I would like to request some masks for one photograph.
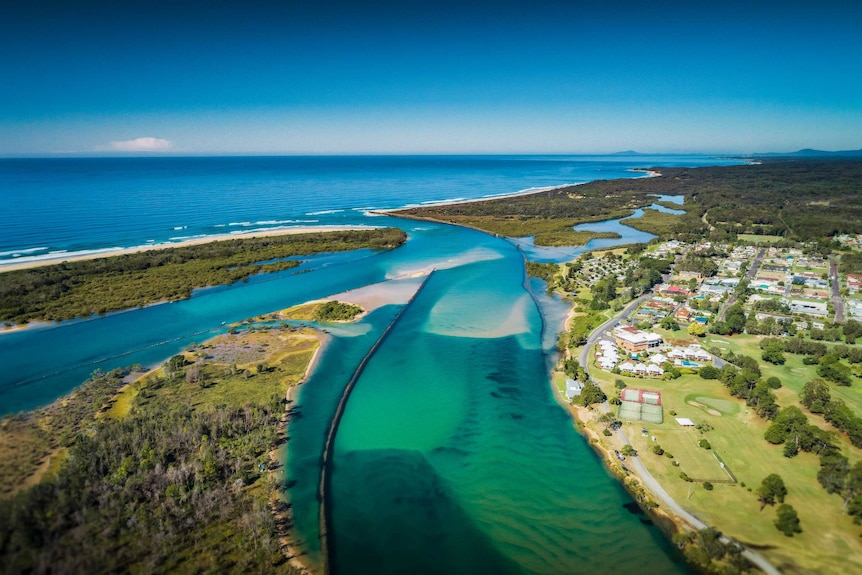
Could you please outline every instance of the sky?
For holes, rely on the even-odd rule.
[[[646,153],[732,153],[787,152],[805,148],[839,150],[862,149],[862,1],[717,2],[712,0],[615,2],[495,0],[305,1],[254,2],[30,0],[0,3],[0,155],[140,154],[612,153],[628,149]]]

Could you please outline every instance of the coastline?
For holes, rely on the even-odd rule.
[[[320,345],[314,352],[302,379],[289,387],[285,394],[285,409],[276,429],[277,441],[269,451],[270,471],[272,479],[269,497],[270,509],[276,521],[281,551],[289,565],[303,574],[310,575],[315,571],[303,560],[304,553],[293,537],[293,523],[290,499],[284,487],[286,478],[286,469],[289,452],[289,438],[287,430],[291,417],[291,413],[301,387],[309,378],[316,368],[330,340],[330,336],[318,330]]]
[[[399,212],[420,208],[458,205],[492,201],[497,200],[531,195],[585,184],[590,182],[575,182],[549,186],[527,188],[511,193],[473,199],[445,200],[409,205],[396,208],[377,209],[368,211],[370,214],[379,215],[394,215],[408,219],[412,219],[424,221],[438,221],[429,218],[404,215]],[[451,223],[449,222],[437,222],[440,223]]]
[[[340,231],[372,229],[379,229],[381,226],[359,225],[319,225],[315,226],[302,226],[276,229],[237,234],[223,234],[207,236],[180,241],[128,247],[109,248],[88,253],[57,253],[55,257],[35,259],[21,258],[14,260],[0,261],[0,273],[47,266],[65,262],[83,261],[115,256],[174,248],[193,246],[228,240],[279,236]]]

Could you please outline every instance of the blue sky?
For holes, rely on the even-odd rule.
[[[707,0],[604,3],[446,0],[263,2],[111,2],[30,0],[0,6],[0,155],[72,153],[304,153],[583,153],[615,151],[737,153],[862,148],[862,2],[712,2]]]

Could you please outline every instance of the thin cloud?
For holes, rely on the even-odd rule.
[[[129,152],[152,152],[169,150],[172,146],[172,142],[168,140],[150,137],[143,137],[130,140],[118,141],[111,142],[110,149],[114,151]]]

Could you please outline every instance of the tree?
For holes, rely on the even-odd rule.
[[[834,354],[826,354],[820,360],[819,365],[817,370],[817,374],[826,379],[843,386],[848,386],[851,384],[850,367],[840,363],[839,357]]]
[[[591,382],[586,382],[579,397],[580,404],[586,407],[596,403],[601,403],[606,400],[606,396],[598,386]]]
[[[706,365],[701,367],[699,371],[699,376],[703,379],[711,380],[717,378],[719,374],[719,370],[711,365]]]
[[[622,455],[629,456],[637,456],[637,451],[630,445],[632,444],[627,444],[622,447],[620,451]]]
[[[724,321],[728,329],[731,334],[738,333],[742,333],[744,329],[746,321],[746,315],[741,304],[737,303],[729,307],[725,315]]]
[[[784,503],[784,498],[788,493],[782,478],[776,474],[771,474],[762,480],[761,484],[757,491],[758,499],[761,503],[761,512],[766,505],[773,505],[777,502]]]
[[[177,376],[185,365],[185,357],[181,354],[177,354],[169,359],[164,368],[167,376],[170,378]]]
[[[762,358],[763,360],[776,365],[783,365],[786,360],[784,354],[783,355],[784,347],[779,340],[775,340],[768,343],[764,348],[762,352]]]
[[[800,395],[800,403],[807,408],[813,413],[824,413],[828,404],[830,403],[831,397],[828,384],[823,379],[815,378],[804,385]]]
[[[605,431],[611,427],[615,427],[619,421],[613,413],[610,412],[602,414],[598,419],[598,423],[603,424]]]
[[[782,387],[781,381],[778,377],[772,376],[765,381],[765,384],[771,389],[778,389]]]
[[[671,331],[676,331],[680,329],[678,322],[671,316],[667,316],[662,319],[659,325],[663,329]]]
[[[797,513],[791,505],[787,504],[781,504],[777,510],[777,518],[774,523],[777,529],[789,537],[792,537],[794,533],[801,533],[802,531]]]
[[[705,333],[705,329],[702,324],[696,322],[692,322],[689,326],[687,331],[690,336],[698,337],[702,337]]]

